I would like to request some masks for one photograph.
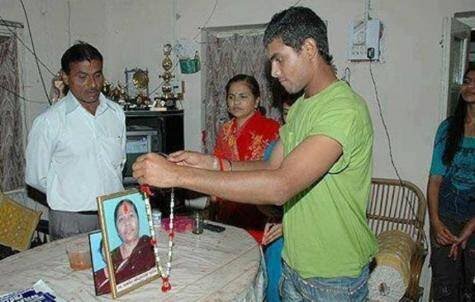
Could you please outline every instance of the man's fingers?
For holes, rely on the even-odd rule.
[[[134,163],[133,172],[132,176],[136,179],[138,180],[144,176],[144,170],[140,168],[139,169],[137,165],[136,167]]]
[[[179,156],[186,152],[185,150],[180,150],[169,154],[169,157],[174,157]]]
[[[162,157],[156,154],[149,153],[141,156],[137,158],[137,159],[132,166],[133,172],[133,177],[137,179],[138,181],[140,178],[143,182],[143,179],[142,179],[145,175],[147,170],[147,168],[152,162],[153,157],[161,158],[159,157]]]
[[[180,162],[186,159],[188,152],[183,150],[179,151],[169,154],[168,159],[169,161],[174,162]]]
[[[135,161],[135,163],[141,162],[145,159],[146,155],[147,154],[143,155],[142,155],[138,157]]]

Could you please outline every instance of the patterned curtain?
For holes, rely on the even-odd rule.
[[[17,45],[15,37],[6,37],[0,36],[0,191],[6,191],[18,188],[24,186],[24,168],[25,164],[23,142],[22,120],[20,100],[17,96],[19,94],[19,82],[17,54]]]
[[[205,130],[203,151],[210,154],[214,148],[217,133],[222,123],[229,119],[225,98],[225,86],[229,79],[235,75],[241,73],[252,75],[256,78],[260,86],[261,94],[261,104],[266,110],[266,116],[280,121],[280,111],[274,106],[271,95],[267,59],[265,56],[265,50],[262,43],[263,33],[245,34],[240,34],[236,33],[232,35],[224,37],[219,37],[217,32],[208,31],[206,34],[207,39],[204,71],[206,76],[204,105],[205,123]]]

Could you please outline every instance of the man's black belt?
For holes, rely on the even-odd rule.
[[[77,214],[88,215],[96,215],[99,213],[96,211],[80,211],[76,213],[79,213]]]

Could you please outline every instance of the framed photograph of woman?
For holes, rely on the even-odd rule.
[[[113,298],[120,296],[150,281],[159,277],[152,239],[151,220],[148,202],[138,190],[133,189],[122,192],[98,197],[98,206],[105,253],[106,264],[110,282],[110,287]]]
[[[101,231],[97,231],[89,234],[89,245],[90,245],[92,269],[94,281],[95,288],[95,292],[97,296],[109,293],[111,292],[109,276],[108,268],[107,268],[105,247]]]

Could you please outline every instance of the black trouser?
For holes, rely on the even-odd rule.
[[[460,250],[459,255],[456,260],[448,257],[452,245],[444,246],[438,245],[431,231],[431,254],[430,261],[432,268],[432,289],[431,289],[433,301],[455,302],[464,301],[475,301],[474,291],[475,261],[475,235],[472,235],[467,242],[465,250]],[[463,228],[466,222],[462,222],[446,217],[439,217],[447,228],[451,231],[454,236],[458,236]]]

